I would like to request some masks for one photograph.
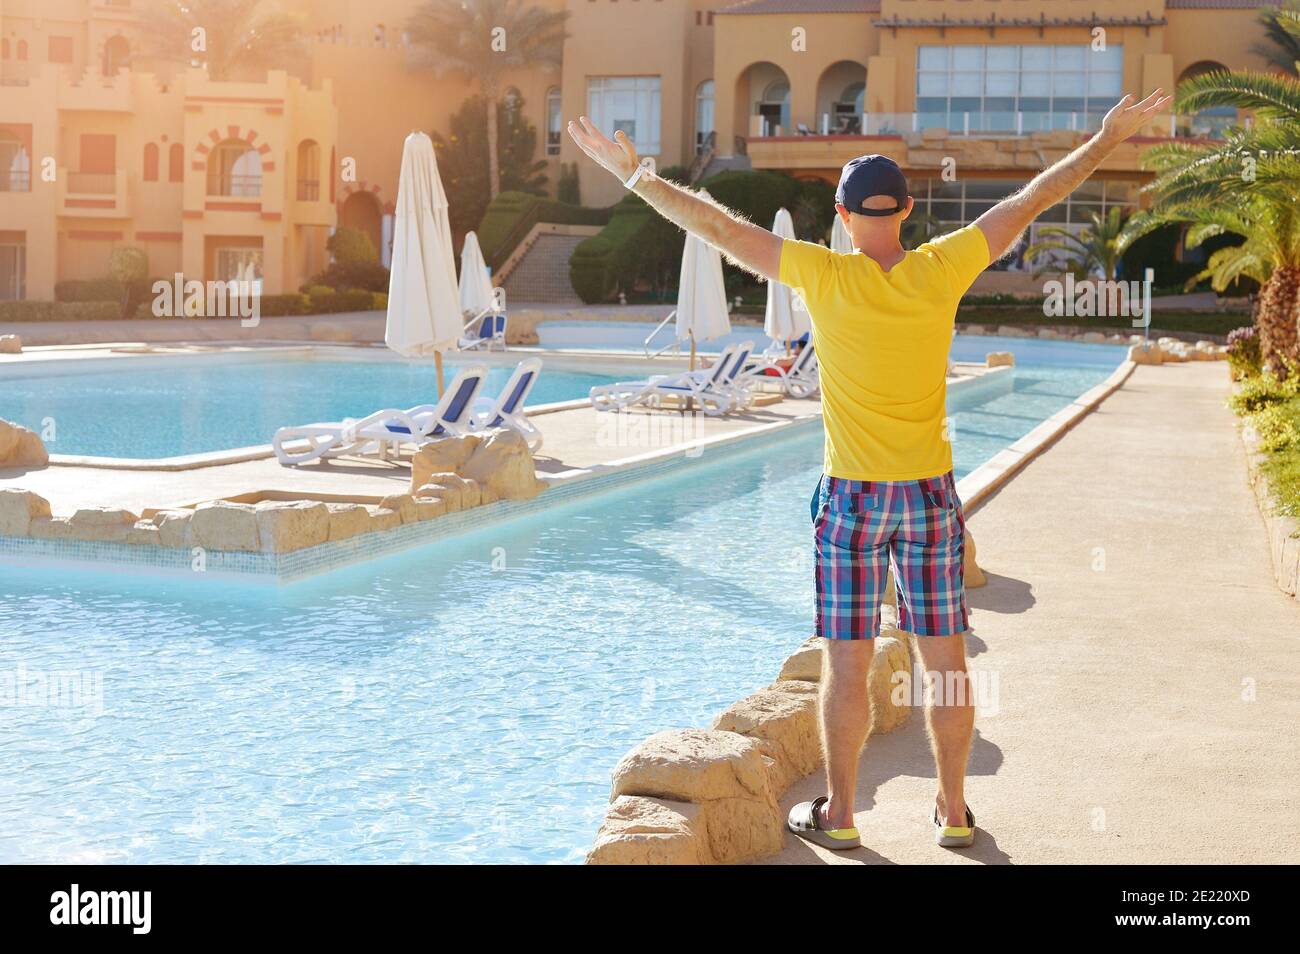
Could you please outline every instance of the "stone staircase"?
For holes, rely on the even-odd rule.
[[[569,282],[569,263],[573,252],[588,236],[584,234],[562,234],[542,232],[536,235],[522,255],[505,276],[503,281],[508,301],[572,304],[582,304]]]
[[[700,175],[699,182],[721,172],[731,170],[742,170],[747,171],[753,168],[750,158],[746,155],[735,155],[726,157],[714,157]]]

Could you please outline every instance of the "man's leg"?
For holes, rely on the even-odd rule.
[[[820,733],[826,768],[829,800],[822,808],[821,824],[827,829],[854,828],[853,808],[859,758],[869,730],[870,716],[867,676],[873,656],[874,639],[828,639],[824,641],[819,698]]]
[[[919,650],[927,681],[926,720],[937,769],[939,788],[936,804],[944,825],[963,827],[967,826],[964,781],[973,736],[974,708],[967,676],[964,633],[950,636],[915,637],[914,642]]]

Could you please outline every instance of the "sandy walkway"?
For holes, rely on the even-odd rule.
[[[1295,827],[1300,770],[1300,605],[1273,587],[1264,528],[1246,482],[1243,454],[1224,402],[1228,384],[1223,364],[1197,363],[1138,369],[1129,382],[970,518],[991,585],[972,593],[975,631],[968,641],[972,670],[998,678],[998,710],[979,714],[967,791],[981,829],[974,848],[958,854],[934,847],[928,822],[934,772],[919,711],[905,728],[870,741],[863,756],[857,817],[866,848],[837,856],[790,837],[774,863],[1227,863],[1300,861]],[[782,808],[822,793],[820,773],[793,787]],[[1253,683],[1255,701],[1242,700]]]

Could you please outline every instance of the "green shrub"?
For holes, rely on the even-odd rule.
[[[387,294],[355,289],[316,295],[306,296],[308,301],[308,313],[317,314],[378,310],[386,308],[387,302]]]
[[[107,277],[82,280],[66,280],[55,283],[55,301],[62,302],[89,301],[120,301],[122,294],[122,286],[117,280]]]
[[[262,295],[259,302],[260,316],[265,317],[273,317],[309,314],[310,306],[310,301],[307,295],[300,293],[286,293],[288,294]]]
[[[364,265],[378,262],[378,254],[369,236],[363,231],[348,227],[339,227],[327,240],[326,247],[335,263],[346,265]]]
[[[316,284],[309,284],[303,286],[301,290],[304,294],[310,296],[328,294],[334,293],[337,289],[329,286]]]
[[[1245,379],[1229,400],[1230,407],[1239,415],[1252,415],[1272,406],[1286,402],[1300,395],[1300,373],[1291,373],[1286,380],[1281,380],[1270,372],[1266,371]]]
[[[29,300],[19,300],[15,301],[0,301],[0,321],[11,322],[27,322],[48,321],[52,319],[56,303],[47,301]]]
[[[1228,336],[1227,359],[1229,363],[1231,376],[1234,380],[1259,374],[1262,369],[1262,356],[1259,336],[1254,326],[1246,326],[1232,330]]]
[[[1291,402],[1282,402],[1269,405],[1251,417],[1251,422],[1259,439],[1260,448],[1266,452],[1275,453],[1290,451],[1300,454],[1300,422],[1297,418],[1296,409],[1291,406]]]
[[[389,286],[390,270],[377,262],[365,263],[343,263],[335,262],[323,271],[310,279],[300,290],[304,291],[313,286],[321,286],[340,291],[357,289],[374,292],[386,292]]]
[[[614,245],[606,238],[598,235],[586,239],[577,245],[570,259],[570,284],[582,301],[589,304],[605,301],[613,290],[607,270],[607,261]]]
[[[577,163],[561,163],[557,188],[557,201],[571,205],[580,205],[580,183]]]
[[[536,215],[535,221],[557,224],[588,225],[604,225],[610,220],[611,210],[588,208],[519,191],[503,191],[487,207],[476,232],[485,260],[494,268],[498,268],[515,248],[506,246],[509,241],[522,239],[522,235],[517,234],[517,226],[527,216]]]

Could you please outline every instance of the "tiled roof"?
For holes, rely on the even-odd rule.
[[[716,11],[719,15],[742,14],[838,13],[879,13],[881,8],[880,0],[743,0],[743,1]]]
[[[1257,9],[1261,6],[1271,5],[1275,6],[1280,4],[1281,0],[1166,0],[1166,8],[1171,9]]]

